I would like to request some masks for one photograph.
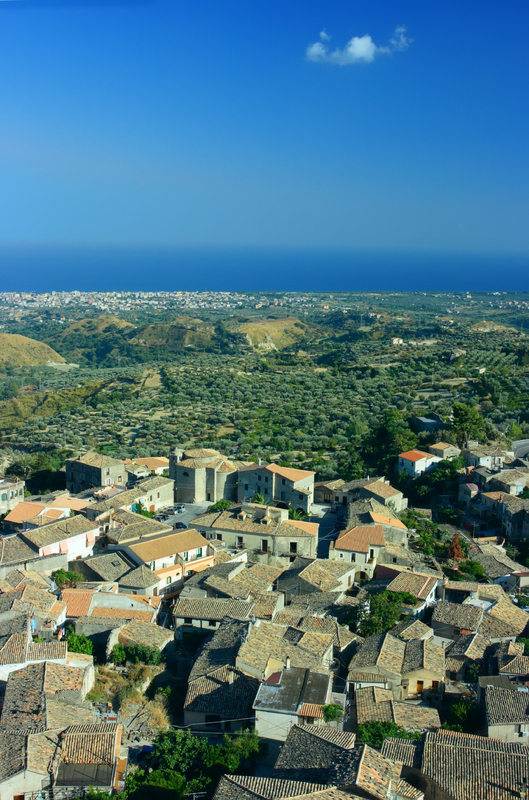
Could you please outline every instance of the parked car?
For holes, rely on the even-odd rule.
[[[156,515],[155,519],[158,521],[163,521],[167,520],[169,515],[166,513],[161,513],[157,515]]]
[[[173,527],[176,529],[188,529],[188,525],[186,523],[180,522],[176,522]]]
[[[174,507],[173,512],[173,513],[177,514],[180,513],[184,513],[186,510],[186,508],[184,504],[178,504]]]

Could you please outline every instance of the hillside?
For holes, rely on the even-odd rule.
[[[4,367],[11,366],[43,366],[50,362],[61,363],[65,363],[65,359],[49,346],[33,339],[17,334],[10,334],[0,333],[0,366]]]
[[[243,323],[239,326],[239,332],[245,335],[250,346],[262,350],[280,350],[291,346],[305,338],[311,330],[307,325],[294,316],[284,318],[274,318],[258,319],[254,321]]]

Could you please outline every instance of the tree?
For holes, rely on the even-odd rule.
[[[206,753],[207,746],[206,742],[188,731],[179,730],[165,731],[158,734],[155,740],[153,750],[153,759],[160,769],[178,770],[185,774],[189,772],[191,768],[201,762]]]
[[[260,493],[255,493],[252,499],[252,502],[258,504],[265,504],[265,500],[263,495]]]
[[[121,664],[125,662],[127,656],[125,648],[121,643],[117,643],[114,647],[111,654],[111,660],[115,665]]]
[[[229,500],[222,498],[208,508],[208,511],[222,511],[231,508],[232,504]]]
[[[448,556],[451,559],[455,561],[462,561],[464,558],[464,554],[461,546],[459,534],[457,532],[453,535],[451,544],[449,549]]]
[[[82,576],[72,571],[66,570],[61,568],[53,573],[53,579],[57,585],[57,586],[62,587],[62,586],[74,584],[83,580]]]
[[[411,733],[393,722],[385,721],[377,721],[372,720],[358,725],[357,732],[357,744],[367,744],[377,749],[380,749],[385,738],[389,737],[413,740],[421,740],[421,732]]]
[[[464,560],[459,566],[459,571],[466,573],[471,574],[477,577],[483,577],[485,574],[485,569],[479,562],[470,560]]]
[[[336,703],[331,703],[323,706],[322,709],[323,717],[326,724],[328,724],[333,721],[338,722],[343,716],[344,712],[343,708],[340,704]]]
[[[448,711],[446,723],[449,726],[459,726],[463,732],[469,733],[473,733],[479,728],[480,722],[480,713],[479,706],[474,702],[469,699],[463,698],[451,705]]]
[[[390,592],[385,590],[369,597],[369,611],[367,615],[362,607],[358,607],[359,620],[356,627],[361,636],[367,637],[385,632],[394,626],[401,616],[402,612],[400,607],[405,603],[411,605],[416,605],[418,601],[414,596],[406,592]]]
[[[305,519],[306,515],[306,514],[303,509],[299,508],[297,509],[289,509],[289,519],[294,520],[301,520]]]
[[[485,429],[485,424],[483,418],[477,409],[463,403],[453,403],[453,429],[456,434],[458,445],[462,445],[467,446],[470,439],[478,439],[484,435]]]
[[[382,422],[373,428],[366,438],[362,450],[366,461],[387,474],[390,470],[399,453],[413,449],[417,444],[417,436],[412,432],[399,411],[386,411]]]
[[[69,625],[67,639],[68,651],[78,653],[89,655],[92,655],[94,646],[93,642],[83,633],[80,635],[76,634],[73,627]]]

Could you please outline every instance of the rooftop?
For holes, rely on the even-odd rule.
[[[67,518],[34,530],[24,530],[20,535],[29,542],[39,548],[56,543],[77,535],[94,531],[99,527],[93,523],[89,521],[84,516],[79,515]]]

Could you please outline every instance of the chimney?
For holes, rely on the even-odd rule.
[[[230,686],[233,686],[234,678],[234,674],[232,670],[230,670],[228,674],[228,682]]]
[[[291,667],[291,660],[289,656],[287,656],[285,662],[285,669],[290,669]]]
[[[260,458],[258,458],[258,466],[261,466],[262,464],[262,459]]]
[[[152,601],[152,600],[151,596],[148,596],[148,604],[151,605]]]

